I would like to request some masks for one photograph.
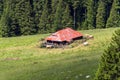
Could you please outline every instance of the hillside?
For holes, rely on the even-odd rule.
[[[39,48],[39,40],[49,35],[49,34],[38,35],[28,36],[15,37],[7,38],[0,38],[0,57],[1,55],[0,62],[0,80],[93,80],[95,73],[98,67],[98,63],[101,55],[103,52],[103,51],[107,46],[111,39],[111,37],[113,33],[117,28],[107,28],[109,29],[86,30],[79,31],[83,33],[83,34],[87,34],[86,33],[94,35],[94,40],[89,40],[90,45],[86,46],[79,45],[78,47],[66,49],[43,49]],[[88,78],[86,78],[86,76],[91,76]]]

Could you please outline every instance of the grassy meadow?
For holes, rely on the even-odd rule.
[[[105,29],[87,30],[83,30],[79,32],[82,32],[84,34],[90,34],[94,35],[94,39],[92,40],[88,40],[89,44],[88,46],[83,46],[81,43],[79,46],[72,48],[64,49],[45,49],[39,48],[39,42],[41,38],[44,38],[50,34],[39,35],[25,36],[18,37],[4,38],[0,38],[0,80],[93,80],[96,70],[97,70],[100,58],[100,57],[104,51],[104,50],[108,45],[111,39],[113,32],[118,28],[107,28],[109,29]]]

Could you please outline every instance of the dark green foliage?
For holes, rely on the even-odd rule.
[[[40,18],[42,14],[44,3],[45,5],[45,0],[33,0],[33,11],[34,19],[34,23],[37,31],[38,33],[39,29]]]
[[[112,8],[110,14],[110,16],[107,22],[107,25],[105,26],[110,27],[120,27],[120,1],[118,0],[113,0]]]
[[[112,39],[112,41],[108,48],[107,47],[107,51],[106,49],[105,52],[102,56],[102,57],[101,61],[100,66],[96,75],[96,76],[95,80],[119,80],[120,78],[120,29],[116,31],[115,32],[115,33]]]
[[[0,0],[0,35],[5,36],[12,36],[29,35],[39,33],[46,33],[53,32],[60,29],[67,27],[70,27],[74,29],[91,29],[98,28],[115,27],[119,27],[120,25],[120,1],[118,0],[8,0]]]
[[[50,31],[51,27],[50,17],[49,14],[50,16],[48,5],[48,0],[46,0],[45,5],[44,3],[44,8],[40,19],[39,22],[40,20],[39,27],[38,29],[40,30],[38,30],[40,34],[41,33],[46,33]]]
[[[63,11],[64,11],[62,7],[64,7],[63,4],[63,0],[59,0],[59,2],[57,6],[57,7],[54,18],[54,25],[52,26],[56,27],[53,29],[56,31],[63,28],[62,21]]]
[[[1,17],[3,12],[3,8],[4,4],[3,6],[3,0],[0,0],[0,19]]]
[[[3,12],[3,0],[0,0],[0,19],[1,21],[1,17]],[[1,38],[1,34],[2,30],[1,31],[2,27],[0,25],[0,36]]]
[[[4,10],[2,17],[1,15],[0,26],[0,33],[1,35],[0,36],[7,37],[5,36],[9,36],[10,28],[8,25],[9,23],[8,24],[9,18],[10,14],[9,16],[10,9],[10,5],[11,1],[7,2],[8,1],[4,1],[4,7],[3,12]]]
[[[106,4],[105,0],[99,0],[99,4],[97,12],[98,12],[96,18],[96,28],[105,28],[105,24],[106,20],[105,21],[106,13]]]
[[[95,19],[94,14],[95,13],[94,10],[95,12],[94,5],[94,1],[92,0],[87,0],[90,1],[86,4],[88,5],[87,8],[87,27],[88,25],[87,29],[93,29],[94,27],[94,17]]]
[[[73,25],[73,21],[71,16],[70,13],[69,5],[68,4],[64,4],[66,5],[65,9],[63,13],[62,20],[62,27],[72,27]]]
[[[18,11],[17,13],[18,10],[16,8],[16,4],[20,3],[16,0],[17,1],[11,0],[10,5],[11,3],[10,8],[9,20],[7,26],[9,27],[9,31],[8,36],[17,36],[21,34],[20,31],[19,23],[17,17]],[[15,14],[15,12],[16,12],[16,13]]]
[[[59,2],[59,0],[51,0],[51,11],[50,18],[51,28],[51,32],[54,32],[55,30],[54,21],[55,17],[56,13],[55,15],[57,7],[57,6]]]
[[[73,13],[73,24],[74,24],[73,28],[76,29],[77,29],[77,26],[76,25],[80,23],[77,23],[77,18],[76,20],[77,16],[77,9],[80,4],[80,1],[79,0],[75,0],[73,1],[72,1]]]
[[[34,31],[35,33],[34,22],[33,24],[32,10],[29,0],[24,0],[20,1],[17,5],[16,3],[17,7],[15,8],[16,10],[16,17],[18,21],[20,27],[21,33],[22,34],[24,35],[33,34]]]

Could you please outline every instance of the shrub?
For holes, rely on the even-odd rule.
[[[99,68],[96,74],[95,80],[116,80],[120,79],[120,30],[117,30],[112,38],[112,40],[108,48],[107,48],[102,56],[102,57]]]

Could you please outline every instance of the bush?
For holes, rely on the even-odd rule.
[[[109,46],[105,52],[102,56],[101,62],[98,70],[96,74],[96,76],[95,80],[116,80],[120,79],[120,30],[116,30],[118,31],[115,31],[115,33]]]

